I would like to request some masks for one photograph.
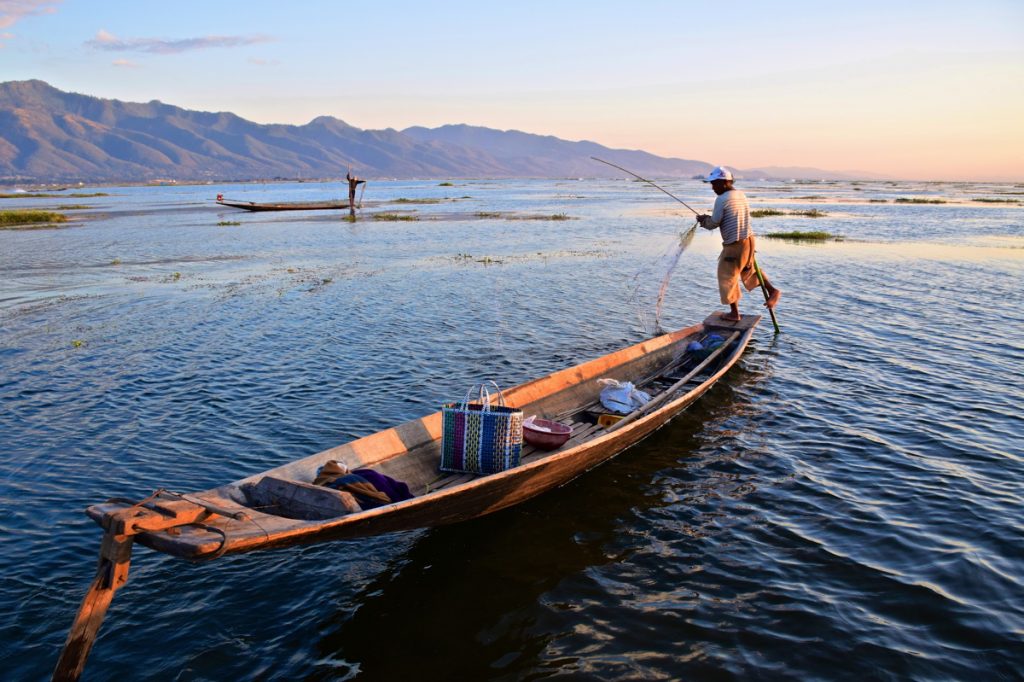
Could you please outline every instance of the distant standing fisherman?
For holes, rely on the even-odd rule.
[[[741,319],[738,304],[741,295],[740,280],[749,292],[759,285],[754,263],[755,239],[751,226],[749,205],[745,193],[733,187],[733,174],[728,170],[720,166],[713,169],[704,181],[709,182],[717,196],[712,215],[701,214],[697,218],[699,224],[706,229],[719,229],[723,240],[723,247],[718,262],[717,275],[721,302],[730,306],[730,312],[721,317],[726,320],[737,321]],[[767,293],[766,307],[773,310],[783,293],[771,284],[762,269],[761,273]]]
[[[346,176],[346,179],[348,183],[348,195],[350,212],[350,216],[354,218],[355,216],[355,197],[357,185],[367,182],[352,175],[350,168]]]

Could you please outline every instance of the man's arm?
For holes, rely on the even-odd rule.
[[[703,214],[699,215],[697,219],[701,226],[708,230],[712,230],[716,229],[720,226],[724,216],[724,212],[723,208],[724,204],[720,195],[716,200],[712,215]]]

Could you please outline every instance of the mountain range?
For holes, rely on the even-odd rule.
[[[706,174],[713,165],[702,161],[660,157],[643,151],[611,149],[591,141],[569,141],[554,137],[464,125],[447,125],[436,128],[412,127],[402,130],[364,130],[324,115],[304,125],[259,124],[225,112],[212,113],[188,110],[156,101],[134,103],[65,92],[39,80],[0,82],[0,181],[64,181],[237,180],[272,178],[306,179],[337,177],[352,167],[362,178],[440,178],[623,177],[623,173],[591,159],[595,155],[648,177],[692,177]],[[814,169],[735,170],[739,177],[775,177],[848,179],[850,175]]]

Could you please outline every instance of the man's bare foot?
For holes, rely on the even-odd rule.
[[[743,318],[739,313],[730,313],[723,313],[720,315],[720,319],[726,321],[738,322]]]
[[[782,291],[776,288],[771,293],[764,306],[770,310],[774,308],[778,302],[781,297]]]

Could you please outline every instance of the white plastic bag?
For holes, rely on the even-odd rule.
[[[600,395],[601,404],[607,409],[617,413],[628,414],[649,402],[650,397],[647,393],[637,389],[631,382],[622,382],[612,379],[602,378],[597,381],[604,385]]]

